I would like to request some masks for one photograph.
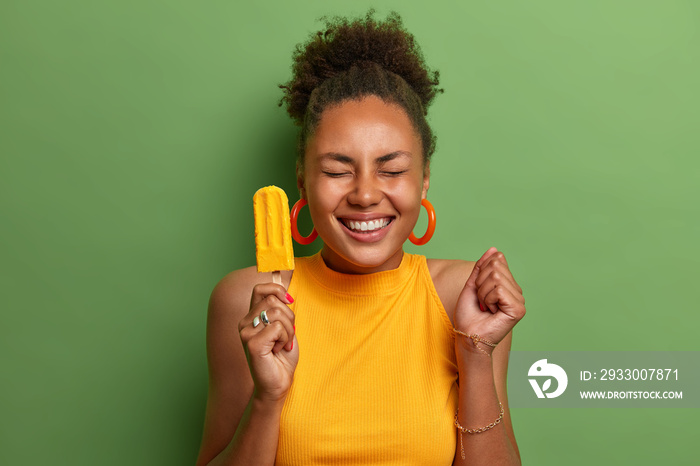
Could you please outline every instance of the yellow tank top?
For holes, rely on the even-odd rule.
[[[453,421],[458,401],[457,373],[452,326],[434,287],[424,256],[405,254],[398,269],[366,275],[350,275],[338,273],[327,268],[320,254],[298,259],[288,291],[296,300],[293,305],[300,358],[282,414],[276,465],[451,465],[455,454],[456,432]]]

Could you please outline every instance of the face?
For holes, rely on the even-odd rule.
[[[359,100],[350,100],[325,110],[312,138],[307,143],[303,173],[299,173],[298,181],[302,196],[307,200],[314,226],[325,243],[321,254],[329,268],[344,273],[370,273],[398,268],[403,254],[403,244],[411,232],[419,216],[421,199],[425,197],[429,184],[429,169],[423,165],[421,140],[404,110],[399,105],[386,103],[376,96],[369,96]]]

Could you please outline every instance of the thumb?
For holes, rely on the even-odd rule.
[[[460,296],[460,301],[466,304],[470,304],[478,308],[479,304],[477,296],[477,290],[476,281],[479,275],[481,266],[483,266],[487,259],[493,254],[497,252],[497,248],[492,247],[487,250],[475,264],[464,286]]]
[[[497,252],[497,248],[491,247],[486,251],[476,263],[463,289],[472,288],[476,289],[476,280],[479,274],[480,268],[491,255]]]
[[[498,251],[496,247],[490,247],[482,256],[478,261],[477,260],[476,266],[482,267],[486,262],[489,257]]]

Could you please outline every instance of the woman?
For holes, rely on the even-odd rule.
[[[211,380],[199,464],[520,464],[519,455],[510,419],[506,393],[506,368],[512,328],[525,315],[523,292],[513,278],[503,254],[492,247],[476,262],[431,259],[403,253],[403,245],[415,226],[430,183],[430,159],[436,143],[424,115],[437,91],[438,75],[427,70],[419,50],[395,13],[383,22],[374,21],[371,11],[364,19],[351,22],[343,19],[328,20],[326,32],[317,34],[295,52],[294,78],[285,86],[287,110],[301,127],[297,176],[301,198],[307,201],[314,227],[323,241],[322,252],[309,258],[298,258],[295,271],[283,273],[283,286],[272,283],[270,274],[258,274],[254,267],[231,272],[215,288],[210,299],[207,345]]]

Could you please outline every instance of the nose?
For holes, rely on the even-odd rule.
[[[382,193],[376,181],[371,174],[364,174],[356,176],[354,185],[347,198],[349,203],[360,207],[369,207],[379,203],[382,197]]]

